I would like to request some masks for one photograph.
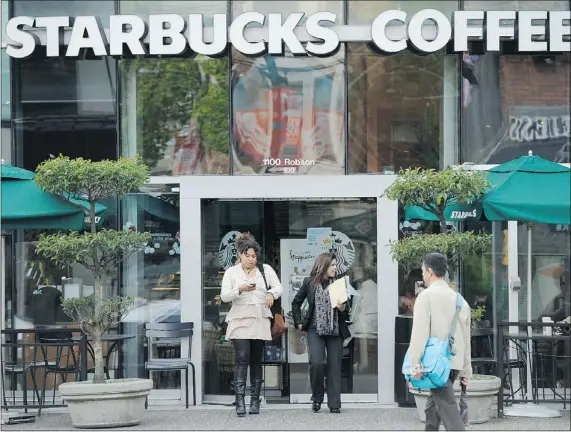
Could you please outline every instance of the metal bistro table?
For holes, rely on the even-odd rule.
[[[36,354],[39,349],[51,347],[67,347],[72,348],[77,345],[79,349],[80,362],[86,361],[87,353],[87,339],[80,328],[65,328],[65,332],[74,333],[81,333],[81,335],[74,337],[73,340],[50,341],[49,343],[40,342],[39,335],[46,334],[52,334],[60,328],[52,328],[14,329],[5,329],[1,331],[3,339],[2,344],[2,390],[3,394],[2,409],[26,409],[26,413],[29,408],[64,407],[67,405],[45,405],[43,400],[38,400],[38,403],[29,404],[27,400],[26,373],[32,374],[32,378],[36,387],[34,373],[39,369],[45,369],[47,364],[52,364],[48,359],[37,360]],[[4,373],[13,375],[20,374],[24,374],[23,404],[19,405],[15,403],[8,405],[5,395],[4,382]],[[22,353],[22,361],[18,360],[18,350],[31,350],[31,361],[25,361],[26,354]],[[86,380],[87,374],[87,370],[80,367],[79,374],[81,380]],[[34,341],[26,341],[17,337],[20,335],[27,335],[33,335]],[[9,349],[12,361],[6,361],[4,350]],[[34,387],[33,391],[34,399],[39,389]]]
[[[105,362],[105,371],[107,379],[110,379],[109,370],[109,365],[113,352],[117,350],[124,341],[134,339],[136,335],[121,335],[123,334],[113,335],[107,334],[102,337],[102,342],[112,342],[106,356],[104,356]],[[92,336],[88,335],[87,338],[86,349],[94,361],[95,358],[94,349],[91,343],[93,340]],[[81,368],[82,371],[88,371],[87,362],[87,357],[82,355],[81,360],[82,361]],[[123,378],[122,368],[118,367],[117,379]],[[81,338],[81,336],[77,336],[72,339],[78,342]],[[87,376],[85,376],[84,380],[87,380]]]
[[[498,340],[500,353],[511,345],[517,350],[524,352],[525,361],[531,363],[527,369],[534,379],[527,378],[527,382],[532,381],[532,388],[526,388],[526,396],[520,399],[513,398],[507,402],[518,404],[529,403],[537,404],[542,403],[563,403],[564,407],[571,402],[569,393],[567,391],[568,382],[564,382],[562,395],[557,391],[556,378],[558,358],[568,363],[571,359],[565,351],[565,346],[563,356],[558,356],[557,351],[561,344],[571,342],[571,337],[569,333],[570,325],[566,323],[518,322],[498,323]],[[553,393],[553,398],[545,399],[545,387],[543,388],[544,398],[540,400],[537,375],[538,371],[537,365],[539,357],[550,357],[552,362],[552,384],[548,387]],[[566,334],[557,334],[545,335],[542,330],[533,330],[529,335],[527,331],[511,332],[505,327],[530,327],[534,328],[543,327],[559,328],[567,332]],[[498,415],[504,416],[504,398],[502,385],[498,397]],[[550,354],[539,352],[537,345],[541,342],[551,344]],[[503,377],[503,363],[498,362],[498,375]],[[549,381],[543,377],[544,386]],[[532,352],[528,352],[530,344]],[[569,376],[564,377],[568,380]]]

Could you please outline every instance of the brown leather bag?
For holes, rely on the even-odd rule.
[[[287,326],[284,317],[284,313],[283,309],[281,305],[281,298],[275,300],[270,310],[273,316],[270,320],[271,330],[271,335],[273,339],[277,339],[281,337],[287,330]],[[265,286],[268,291],[270,287],[268,285],[263,267],[263,264],[258,264],[258,268],[264,280]]]

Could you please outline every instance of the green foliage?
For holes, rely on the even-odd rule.
[[[477,327],[479,322],[482,321],[484,315],[486,311],[486,307],[484,306],[479,306],[474,309],[471,309],[471,328],[473,332]]]
[[[493,283],[493,275],[491,271],[492,263],[493,258],[491,254],[485,254],[482,256],[472,256],[464,257],[463,264],[464,290],[475,295],[491,295]]]
[[[482,196],[490,185],[484,173],[465,170],[460,167],[450,167],[440,171],[429,169],[413,168],[400,171],[398,179],[384,191],[384,195],[389,199],[398,201],[406,207],[417,206],[438,216],[441,222],[441,227],[445,223],[444,210],[447,204],[454,202],[461,203],[468,203],[478,199]]]
[[[197,119],[202,150],[227,152],[229,144],[228,60],[224,59],[214,59],[198,56],[195,60],[181,59],[140,59],[122,62],[123,71],[136,77],[136,94],[137,114],[141,127],[137,132],[138,137],[139,151],[143,156],[144,163],[153,168],[164,156],[164,152],[168,142],[180,132],[183,127],[190,124],[191,119]]]
[[[121,158],[116,161],[105,160],[98,162],[94,162],[80,158],[72,159],[61,155],[57,158],[44,161],[38,166],[34,180],[42,190],[65,197],[69,193],[74,198],[83,198],[90,202],[115,197],[120,197],[129,192],[136,191],[149,180],[149,171],[140,158]]]
[[[100,272],[101,276],[116,268],[118,264],[128,258],[131,254],[144,248],[151,239],[151,234],[128,231],[103,230],[96,233],[86,232],[82,234],[75,232],[64,234],[41,234],[36,251],[61,267],[75,263],[79,263],[94,273]]]
[[[454,274],[460,260],[467,256],[481,255],[490,251],[492,246],[491,235],[485,234],[480,234],[476,235],[471,232],[467,232],[461,233],[456,232],[447,234],[425,234],[406,237],[398,241],[394,241],[389,243],[393,260],[401,265],[407,274],[411,271],[421,266],[422,258],[428,253],[435,252],[439,252],[449,257],[449,273]]]
[[[101,336],[108,331],[109,327],[117,322],[131,309],[134,304],[134,297],[117,297],[103,298],[98,302],[100,313],[96,315],[95,310],[96,305],[93,297],[87,298],[73,298],[67,299],[62,302],[62,310],[68,315],[87,333]]]
[[[103,354],[101,337],[111,326],[118,321],[134,303],[133,299],[120,297],[104,298],[102,286],[104,277],[121,262],[137,251],[142,250],[151,239],[151,234],[127,231],[103,230],[96,232],[95,211],[96,201],[116,197],[121,197],[127,193],[138,190],[149,180],[149,169],[139,157],[131,158],[122,158],[116,161],[108,161],[94,162],[80,158],[72,159],[60,155],[59,157],[42,163],[38,168],[34,180],[42,190],[56,194],[66,199],[79,198],[89,201],[90,231],[81,234],[76,232],[41,235],[36,249],[37,253],[61,267],[77,263],[91,271],[94,277],[94,297],[68,299],[63,302],[63,311],[80,325],[83,330],[94,337],[95,374],[93,381],[97,383],[105,383]]]

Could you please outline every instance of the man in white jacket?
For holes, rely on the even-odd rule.
[[[445,340],[449,335],[457,304],[457,292],[448,285],[444,278],[447,271],[447,260],[445,256],[439,253],[430,253],[423,258],[422,271],[424,283],[428,287],[419,294],[414,305],[413,324],[410,346],[411,364],[416,366],[413,376],[418,380],[422,375],[422,368],[421,361],[428,338],[433,337]],[[429,431],[438,430],[441,422],[448,431],[464,431],[465,429],[454,394],[453,384],[458,376],[466,386],[472,374],[471,361],[470,330],[471,313],[468,304],[463,300],[454,337],[455,356],[452,357],[450,379],[445,387],[433,389],[427,401],[425,430]]]

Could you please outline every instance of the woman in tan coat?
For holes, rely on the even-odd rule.
[[[258,414],[260,407],[260,396],[263,379],[263,373],[262,364],[265,341],[272,341],[270,319],[272,315],[270,309],[273,304],[282,294],[283,288],[274,270],[268,265],[261,264],[258,260],[260,256],[261,248],[252,235],[247,232],[239,236],[236,241],[236,247],[239,254],[239,263],[226,271],[223,278],[220,298],[224,302],[232,302],[232,307],[226,318],[228,326],[225,338],[233,343],[235,351],[234,382],[236,412],[238,416],[243,416],[247,413],[244,400],[248,365],[250,368],[251,397],[249,414]]]

